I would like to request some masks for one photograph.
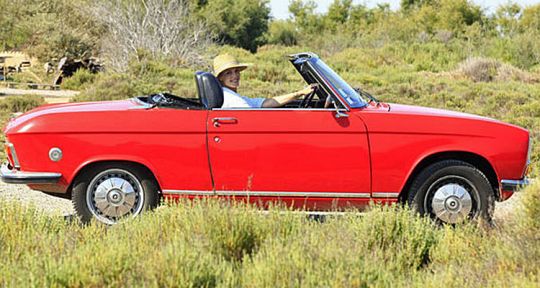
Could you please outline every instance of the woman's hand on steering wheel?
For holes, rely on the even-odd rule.
[[[308,107],[312,100],[317,90],[318,86],[319,85],[315,83],[309,85],[305,88],[299,91],[298,92],[299,96],[304,96],[299,106],[300,108],[304,108]]]

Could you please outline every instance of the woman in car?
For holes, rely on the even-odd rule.
[[[298,99],[310,93],[315,89],[315,85],[311,85],[305,88],[295,92],[270,98],[251,98],[238,94],[237,90],[240,85],[241,72],[252,64],[246,63],[239,63],[236,58],[228,54],[221,54],[214,58],[213,64],[214,70],[214,74],[221,84],[224,92],[224,99],[222,108],[273,108],[280,107],[296,99]]]

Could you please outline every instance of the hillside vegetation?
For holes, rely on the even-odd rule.
[[[491,227],[473,223],[457,227],[440,227],[402,207],[377,207],[360,217],[355,214],[328,218],[321,223],[276,206],[265,215],[253,207],[221,201],[200,201],[165,205],[154,211],[109,228],[95,223],[87,226],[42,214],[37,207],[23,207],[15,202],[0,200],[0,286],[45,286],[94,287],[110,286],[209,287],[329,287],[537,287],[540,280],[540,185],[536,184],[526,189],[511,214]],[[488,15],[484,9],[466,0],[404,0],[399,10],[393,11],[386,5],[370,8],[344,0],[335,0],[326,14],[315,14],[316,1],[290,1],[291,20],[272,20],[269,16],[268,1],[186,0],[191,22],[204,36],[205,45],[194,45],[189,54],[167,53],[147,39],[123,54],[122,63],[110,63],[105,72],[96,74],[80,70],[62,84],[62,88],[82,91],[71,101],[96,101],[121,99],[163,91],[186,97],[197,97],[193,72],[210,69],[211,59],[220,53],[229,53],[255,65],[243,72],[240,93],[252,97],[268,97],[297,90],[306,85],[287,59],[286,55],[307,51],[316,53],[354,87],[361,87],[383,101],[441,108],[487,116],[524,127],[530,131],[534,140],[531,177],[538,179],[540,153],[540,4],[524,8],[509,2]],[[109,23],[92,13],[113,2],[120,16],[139,11],[134,1],[55,1],[32,0],[24,4],[0,0],[0,45],[5,49],[22,50],[37,57],[43,62],[66,55],[77,57],[92,55],[111,61],[120,48],[111,51]],[[44,102],[39,97],[13,97],[0,102],[0,119],[4,124],[13,112],[24,112]],[[146,0],[157,5],[170,3],[164,0]],[[81,16],[62,20],[65,14]],[[11,80],[25,79],[20,75]]]

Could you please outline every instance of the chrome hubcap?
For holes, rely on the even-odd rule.
[[[119,169],[110,169],[98,174],[92,181],[88,187],[87,198],[88,207],[93,215],[100,221],[109,224],[113,224],[120,218],[127,215],[137,215],[142,209],[143,200],[142,186],[136,177],[127,171]]]
[[[434,194],[433,198],[431,202],[433,212],[437,218],[447,223],[457,223],[466,219],[471,211],[472,211],[473,203],[470,193],[464,186],[454,183],[448,183],[450,184],[445,184],[437,189]]]
[[[429,210],[437,218],[444,222],[452,224],[461,222],[471,216],[471,213],[476,213],[480,208],[475,206],[477,202],[473,199],[478,199],[478,193],[472,183],[465,178],[458,176],[446,176],[434,182],[429,188],[428,192],[431,197],[427,198],[424,206],[428,212]]]

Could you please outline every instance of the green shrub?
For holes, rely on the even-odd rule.
[[[353,212],[338,216],[329,216],[322,222],[313,221],[301,214],[279,207],[271,207],[267,213],[260,213],[258,208],[244,204],[213,199],[186,201],[171,203],[133,219],[127,219],[110,228],[94,222],[84,227],[77,222],[67,223],[60,217],[47,216],[33,207],[24,207],[17,203],[0,199],[0,255],[0,286],[143,286],[218,287],[319,286],[346,287],[387,286],[400,287],[422,286],[432,287],[441,285],[453,287],[499,286],[512,285],[533,287],[537,280],[540,252],[538,234],[538,184],[526,190],[528,197],[522,198],[525,210],[491,228],[467,224],[456,227],[439,227],[426,218],[422,218],[408,209],[397,206],[375,207],[361,216]]]
[[[98,101],[111,100],[126,99],[137,95],[131,83],[132,78],[128,75],[108,73],[98,74],[92,86],[87,87],[79,94],[70,100],[74,102],[87,101]]]
[[[13,113],[20,112],[26,112],[41,105],[45,104],[44,98],[40,96],[30,95],[26,95],[22,96],[11,96],[4,99],[0,101],[0,110],[8,111]]]
[[[268,34],[266,36],[268,44],[275,44],[287,46],[292,46],[297,44],[298,40],[298,32],[296,31],[294,23],[287,21],[279,20],[275,20],[270,23]]]
[[[529,229],[532,235],[539,235],[540,231],[540,183],[536,182],[536,183],[524,191],[526,193],[524,197],[523,203],[524,207],[524,215],[523,219],[524,225],[527,229]]]
[[[86,69],[78,69],[72,76],[64,79],[61,85],[62,90],[63,89],[76,90],[81,90],[85,85],[89,85],[93,84],[94,81],[97,76],[97,74],[93,73]]]

